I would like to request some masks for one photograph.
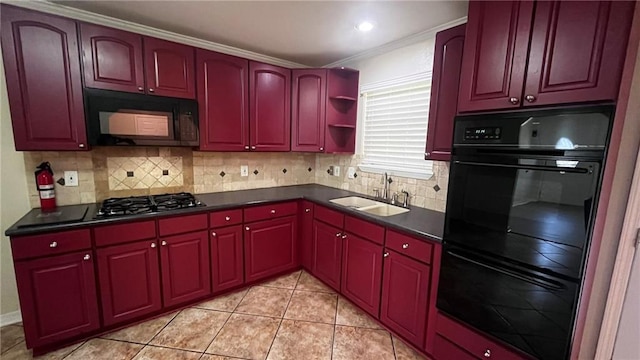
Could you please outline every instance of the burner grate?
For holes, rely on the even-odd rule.
[[[200,201],[196,199],[194,195],[182,191],[181,193],[146,196],[140,196],[121,198],[111,198],[104,200],[96,215],[97,218],[102,218],[129,215],[141,214],[202,206],[205,206]]]

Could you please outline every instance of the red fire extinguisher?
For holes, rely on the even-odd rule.
[[[36,181],[36,185],[40,198],[41,210],[45,211],[52,210],[56,208],[56,204],[53,173],[49,162],[43,162],[36,168],[38,169],[35,173]]]

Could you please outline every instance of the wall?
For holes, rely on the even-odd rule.
[[[613,356],[613,360],[640,359],[640,344],[638,340],[640,337],[640,300],[640,270],[640,252],[636,251],[636,255],[632,268],[621,316],[614,349]]]
[[[17,311],[19,307],[9,240],[4,234],[5,230],[26,213],[29,209],[29,203],[27,199],[27,185],[24,175],[24,169],[23,154],[14,150],[14,143],[6,89],[6,84],[2,59],[0,54],[0,219],[2,234],[0,238],[0,323],[11,320],[6,317]]]

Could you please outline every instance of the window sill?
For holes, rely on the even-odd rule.
[[[406,169],[389,166],[369,164],[359,164],[358,167],[361,171],[372,173],[381,174],[387,173],[391,176],[395,176],[409,178],[421,179],[428,180],[434,175],[433,170],[433,162],[428,160],[424,169],[416,170],[418,169]]]

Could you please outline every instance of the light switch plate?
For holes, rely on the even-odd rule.
[[[340,176],[340,166],[334,166],[334,176]]]
[[[248,176],[248,165],[242,165],[241,168],[241,176],[244,177]]]
[[[348,167],[348,177],[349,179],[353,179],[355,178],[354,174],[355,176],[355,168],[353,167]]]
[[[77,187],[78,185],[78,172],[76,171],[64,171],[65,185],[66,186],[73,187]]]

